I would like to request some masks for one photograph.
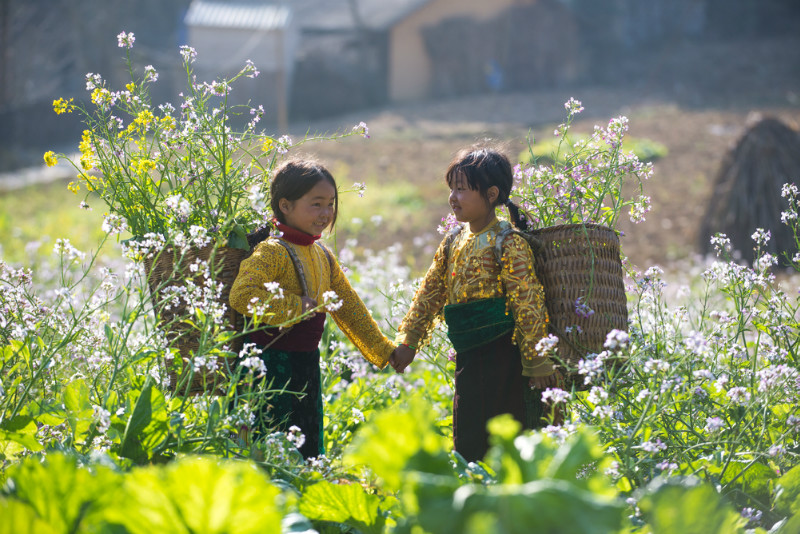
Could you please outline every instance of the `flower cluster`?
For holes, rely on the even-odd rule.
[[[628,207],[631,221],[642,222],[650,206],[650,198],[644,194],[642,185],[653,173],[652,163],[642,163],[633,152],[627,152],[622,149],[622,141],[628,129],[628,119],[623,116],[611,119],[605,129],[597,126],[589,139],[582,139],[571,136],[570,128],[575,117],[584,109],[579,100],[571,99],[564,105],[568,112],[567,121],[559,126],[554,133],[559,139],[553,164],[547,165],[527,164],[518,164],[514,170],[517,195],[521,198],[522,206],[531,216],[535,227],[546,227],[561,224],[598,224],[615,228],[622,210]],[[638,194],[631,199],[624,196],[623,186],[630,177],[634,179],[638,187]]]
[[[296,144],[289,136],[274,137],[255,128],[264,114],[263,106],[234,105],[229,98],[239,78],[255,78],[260,73],[250,59],[231,79],[197,81],[193,68],[198,53],[188,45],[179,48],[188,85],[178,105],[167,103],[156,106],[151,101],[152,88],[159,78],[156,68],[148,64],[139,74],[130,60],[135,40],[133,33],[122,32],[117,37],[119,47],[125,49],[127,66],[132,78],[121,90],[112,89],[99,73],[87,73],[86,84],[90,103],[87,107],[62,98],[52,103],[57,114],[79,111],[87,127],[82,136],[79,161],[74,163],[66,157],[78,172],[78,179],[68,186],[76,194],[84,187],[87,195],[81,206],[88,208],[93,195],[99,195],[108,208],[108,231],[126,232],[138,239],[151,232],[165,236],[176,230],[187,231],[192,227],[205,228],[216,243],[247,249],[246,234],[269,222],[268,177],[278,158]],[[350,131],[330,138],[354,135],[368,136],[367,125],[362,123]],[[56,165],[59,155],[49,150],[43,157],[47,165]],[[253,118],[237,131],[235,117],[249,115]]]

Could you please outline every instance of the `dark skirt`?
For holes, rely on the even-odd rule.
[[[306,438],[299,450],[304,458],[316,457],[324,454],[323,419],[323,408],[321,386],[321,377],[319,365],[320,357],[319,348],[312,351],[286,351],[265,348],[261,355],[267,370],[264,380],[272,384],[271,389],[285,389],[284,393],[275,394],[256,412],[256,437],[263,437],[274,431],[288,432],[291,426],[298,426]]]
[[[521,355],[517,346],[512,343],[512,333],[508,334],[475,348],[456,353],[455,394],[453,409],[453,424],[454,448],[468,461],[482,460],[488,449],[488,433],[486,427],[488,420],[500,414],[510,414],[527,429],[542,428],[545,424],[540,391],[529,389],[529,378],[522,375]]]

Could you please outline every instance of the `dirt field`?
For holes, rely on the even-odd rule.
[[[727,43],[696,49],[676,47],[671,53],[662,52],[659,63],[649,62],[636,82],[618,87],[580,87],[544,92],[473,97],[443,102],[423,102],[345,116],[312,125],[311,132],[332,132],[366,121],[372,139],[350,138],[339,142],[307,145],[307,151],[329,165],[337,176],[368,183],[368,194],[386,184],[402,181],[414,183],[428,202],[427,208],[378,239],[385,245],[397,240],[409,246],[413,236],[433,229],[447,210],[443,172],[455,151],[485,137],[499,143],[511,157],[523,150],[529,130],[537,138],[552,135],[553,126],[565,119],[563,103],[571,97],[581,100],[586,109],[575,123],[575,131],[590,131],[594,124],[605,125],[610,118],[623,114],[629,118],[631,136],[648,138],[666,145],[670,153],[655,163],[655,177],[645,186],[654,206],[645,223],[635,226],[624,221],[622,246],[631,261],[640,268],[686,258],[696,253],[698,221],[703,217],[717,170],[725,153],[732,148],[748,126],[761,117],[775,116],[797,130],[800,126],[800,39],[786,39],[756,43]],[[390,219],[395,208],[389,204],[381,215]],[[292,134],[302,136],[304,130],[295,129]]]

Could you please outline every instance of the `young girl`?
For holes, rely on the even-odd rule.
[[[318,345],[323,332],[326,315],[324,309],[299,320],[302,315],[324,301],[325,292],[334,291],[342,306],[331,313],[337,324],[368,361],[381,368],[385,366],[395,346],[384,336],[329,251],[317,241],[325,229],[335,224],[338,207],[337,185],[330,172],[316,162],[292,159],[276,168],[271,186],[271,206],[281,237],[270,237],[256,246],[251,256],[243,261],[230,293],[230,305],[245,316],[252,316],[259,305],[269,305],[263,318],[267,325],[286,324],[283,328],[266,327],[249,335],[249,342],[257,344],[266,368],[266,378],[277,388],[286,387],[287,392],[271,399],[269,408],[258,414],[257,430],[286,430],[293,426],[299,427],[306,438],[299,450],[305,458],[314,457],[324,453],[322,396]],[[282,298],[274,298],[276,290],[276,282],[283,292]]]
[[[446,180],[450,190],[449,203],[457,220],[463,224],[457,234],[451,233],[442,241],[402,323],[395,341],[400,345],[389,360],[396,372],[403,372],[429,334],[436,316],[443,310],[449,337],[456,351],[455,394],[453,409],[454,448],[469,462],[483,459],[488,447],[487,421],[498,414],[510,413],[526,427],[542,427],[541,389],[559,384],[559,376],[552,361],[537,354],[536,343],[546,335],[548,317],[544,304],[543,289],[535,274],[530,246],[520,235],[507,235],[502,245],[502,261],[499,265],[494,252],[496,236],[510,224],[496,218],[496,207],[505,205],[515,226],[524,230],[526,224],[517,207],[509,198],[513,182],[512,170],[508,159],[496,150],[481,149],[462,152],[451,163],[446,173]],[[531,388],[541,390],[532,396]]]

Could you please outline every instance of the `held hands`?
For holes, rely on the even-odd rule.
[[[402,374],[407,366],[414,360],[416,351],[405,345],[398,345],[392,353],[389,359],[389,363],[394,370],[399,374]]]

